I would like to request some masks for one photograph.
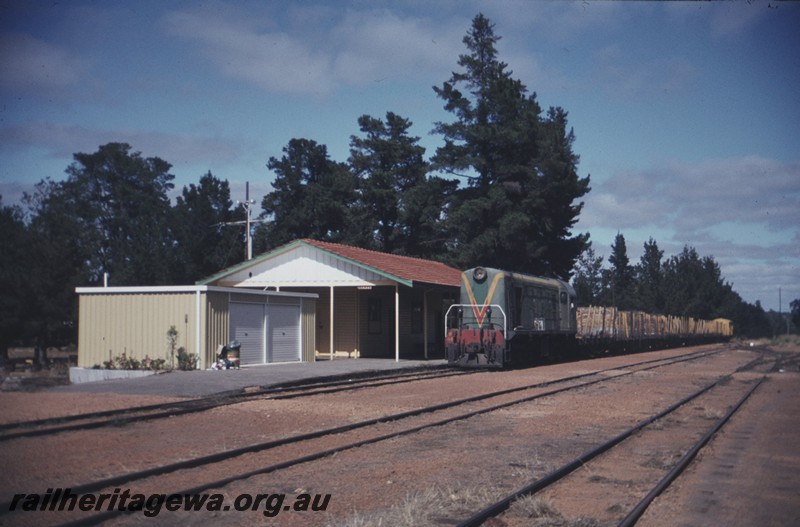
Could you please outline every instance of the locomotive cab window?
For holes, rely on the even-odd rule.
[[[560,294],[560,300],[562,304],[567,304],[568,297],[567,293],[562,291]]]

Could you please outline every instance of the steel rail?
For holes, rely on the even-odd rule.
[[[134,422],[158,419],[199,412],[256,398],[280,399],[301,397],[425,380],[437,379],[452,376],[468,375],[479,371],[436,371],[430,372],[403,373],[393,376],[384,376],[332,381],[328,383],[315,383],[262,389],[250,392],[238,390],[195,399],[150,405],[134,408],[127,408],[41,419],[0,425],[0,442],[14,439],[81,430],[87,430],[111,426],[120,426]],[[19,428],[28,428],[24,430],[1,433],[6,430],[14,430]],[[293,394],[281,395],[287,392],[299,392]],[[84,420],[91,421],[86,423],[75,423]],[[52,427],[64,422],[71,423]],[[35,427],[45,427],[30,430]]]
[[[620,369],[615,367],[521,387],[507,389],[400,413],[324,430],[303,434],[223,452],[88,483],[69,487],[73,493],[82,494],[93,492],[146,478],[223,461],[241,455],[267,450],[292,443],[314,439],[424,414],[472,402],[516,392],[549,386]],[[272,472],[319,459],[344,451],[414,433],[515,405],[567,391],[613,380],[642,371],[663,367],[720,353],[725,350],[696,352],[676,358],[654,359],[626,366],[630,367],[650,364],[641,370],[631,371],[578,384],[563,387],[451,417],[320,451],[300,457],[200,485],[195,487],[174,492],[174,494],[194,494],[210,488],[218,488],[233,482]],[[63,524],[68,525],[94,525],[126,511],[108,511]],[[4,508],[4,504],[0,504],[0,516]],[[651,364],[662,361],[665,364]]]
[[[488,506],[458,524],[458,527],[476,527],[507,510],[511,503],[518,498],[534,494],[558,481],[584,465],[584,464],[609,450],[657,420],[662,418],[707,392],[718,385],[730,379],[732,375],[726,375],[703,387],[656,414],[640,422],[606,442],[580,455],[561,467],[541,478]]]
[[[630,512],[617,526],[621,527],[629,527],[635,524],[655,498],[661,494],[689,465],[701,450],[712,438],[731,418],[764,381],[767,377],[763,377],[757,381],[723,417],[719,419],[716,423],[678,462],[666,476],[659,481],[656,485]]]

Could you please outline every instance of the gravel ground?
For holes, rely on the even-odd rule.
[[[331,495],[324,512],[279,511],[273,518],[264,514],[265,506],[250,512],[161,512],[155,519],[133,514],[114,521],[119,524],[151,523],[193,525],[212,521],[228,525],[394,525],[450,525],[501,495],[521,487],[718,377],[752,361],[759,350],[729,346],[724,353],[622,378],[344,452],[325,459],[237,482],[209,492],[220,492],[230,504],[242,494],[285,493],[289,504],[298,494]],[[625,357],[613,357],[513,371],[479,373],[465,378],[451,378],[282,401],[258,400],[200,413],[120,427],[9,441],[0,450],[0,500],[7,502],[15,494],[57,488],[255,443],[510,387],[558,378],[603,368],[621,368],[630,362],[685,353],[686,348]],[[794,446],[800,443],[800,377],[794,361],[782,372],[767,372],[768,381],[674,486],[653,504],[639,525],[797,525],[800,500],[800,459]],[[508,516],[509,525],[613,525],[639,491],[629,465],[614,463],[597,466],[570,487],[575,499],[545,498],[548,514],[536,519]],[[45,392],[0,394],[3,422],[85,411],[149,404],[175,399],[167,396]],[[174,474],[169,483],[135,484],[148,492],[166,492],[194,485],[200,477],[213,479],[213,467],[196,474]],[[681,444],[642,445],[645,464],[664,465],[680,454]],[[3,517],[0,511],[0,524],[41,525],[65,520],[56,513],[31,512]],[[244,471],[289,455],[302,446],[292,444],[283,452],[270,452],[257,459],[230,460]],[[715,402],[706,402],[702,411],[711,416],[726,410],[724,396]],[[619,496],[613,504],[598,508],[590,503],[609,495],[609,487]],[[737,373],[730,385],[744,384],[758,375]],[[798,357],[800,348],[782,349],[786,357]]]

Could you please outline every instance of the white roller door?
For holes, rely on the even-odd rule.
[[[265,308],[264,304],[236,303],[231,302],[230,307],[230,339],[241,342],[240,365],[265,364],[266,353],[265,338]]]
[[[301,360],[300,332],[300,306],[274,304],[269,306],[270,338],[270,355],[269,362],[289,362]]]

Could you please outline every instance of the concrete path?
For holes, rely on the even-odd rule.
[[[376,359],[360,358],[350,359],[320,360],[314,363],[288,363],[246,367],[236,370],[175,371],[141,378],[111,380],[54,387],[48,391],[74,393],[107,393],[188,397],[198,397],[231,391],[237,391],[247,387],[262,387],[314,378],[334,377],[371,371],[392,370],[421,367],[441,367],[447,363],[443,360],[403,360],[396,362],[391,359]]]

